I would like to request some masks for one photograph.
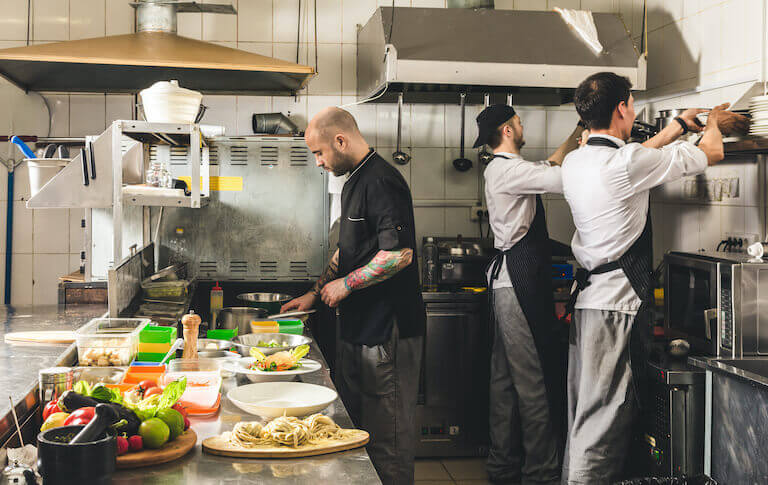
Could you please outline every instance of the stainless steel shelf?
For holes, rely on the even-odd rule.
[[[134,206],[155,206],[195,208],[204,207],[208,205],[209,197],[205,196],[200,197],[199,202],[194,201],[192,197],[186,196],[145,195],[140,195],[124,194],[123,200],[124,204]]]
[[[768,153],[768,137],[747,136],[733,141],[724,142],[724,149],[726,154],[755,154]]]

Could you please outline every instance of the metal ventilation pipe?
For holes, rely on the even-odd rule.
[[[495,8],[494,4],[494,0],[447,0],[447,8],[488,8],[492,9]]]
[[[160,32],[177,33],[177,6],[173,4],[167,4],[155,3],[151,1],[143,0],[135,5],[137,17],[137,28],[138,32]]]

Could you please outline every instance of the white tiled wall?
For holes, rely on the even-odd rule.
[[[762,0],[731,0],[725,1],[703,0],[668,1],[648,1],[649,56],[648,69],[648,90],[638,96],[652,101],[648,106],[652,114],[662,109],[686,107],[711,107],[716,104],[735,101],[760,77],[761,61],[761,43],[764,9]],[[666,249],[693,251],[701,249],[714,250],[726,232],[755,233],[765,237],[763,198],[764,183],[757,183],[763,176],[761,167],[754,156],[731,159],[707,170],[702,179],[737,176],[741,181],[739,197],[715,202],[684,199],[682,193],[683,181],[656,190],[652,195],[652,216],[654,220],[655,254],[657,261]],[[635,0],[619,0],[620,11],[632,26],[633,36],[639,37],[642,3]]]
[[[649,85],[652,93],[673,92],[704,83],[754,76],[759,65],[758,32],[762,24],[755,14],[761,1],[649,0],[650,47]],[[210,107],[205,122],[224,124],[228,134],[251,134],[250,115],[255,112],[283,111],[303,128],[314,113],[327,106],[355,101],[356,25],[366,21],[378,5],[391,5],[391,0],[317,0],[318,75],[298,97],[206,96],[204,103]],[[458,156],[460,112],[457,105],[406,105],[404,109],[402,149],[414,157],[409,165],[398,168],[410,184],[416,203],[417,235],[477,235],[477,225],[469,221],[468,207],[431,207],[418,201],[477,201],[481,190],[480,166],[462,174],[454,170],[450,162]],[[179,34],[288,60],[315,64],[313,1],[283,0],[231,0],[239,12],[236,17],[210,14],[180,14]],[[19,168],[15,198],[13,277],[14,303],[54,303],[57,276],[77,268],[77,254],[82,246],[81,211],[28,211],[23,204],[28,195],[26,167]],[[133,28],[133,11],[126,0],[33,0],[31,42],[43,42],[130,33]],[[745,188],[743,200],[704,205],[664,199],[654,202],[658,247],[698,245],[715,219],[722,227],[757,228],[761,219],[755,212],[760,196]],[[79,136],[101,132],[112,120],[132,116],[130,95],[48,95],[53,114],[51,134],[58,136]],[[524,156],[544,159],[570,132],[576,119],[572,106],[552,109],[521,108],[527,141]],[[558,6],[621,13],[635,37],[640,34],[642,0],[496,0],[497,8],[545,10]],[[381,104],[350,107],[368,141],[388,159],[395,148],[396,106]],[[0,47],[23,45],[26,36],[27,0],[4,0],[0,26]],[[560,197],[546,198],[550,233],[559,240],[569,242],[573,228],[566,202]],[[481,107],[468,105],[465,127],[468,146],[476,136],[474,118]],[[398,6],[443,8],[446,0],[396,0]],[[0,170],[0,227],[5,216],[4,174]],[[696,100],[673,98],[669,102],[703,105],[707,92]],[[745,178],[757,174],[753,164],[743,166]],[[0,146],[0,157],[17,154]],[[469,149],[468,155],[476,160],[476,151]]]

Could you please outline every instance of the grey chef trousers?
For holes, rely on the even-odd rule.
[[[587,309],[576,309],[573,314],[569,341],[568,402],[569,433],[566,447],[562,483],[598,485],[609,484],[619,479],[629,449],[633,423],[638,411],[632,380],[629,349],[630,334],[635,316],[622,312]]]
[[[422,337],[400,339],[396,320],[389,341],[373,346],[357,345],[340,340],[338,353],[340,374],[337,379],[338,389],[355,425],[369,432],[370,438],[367,450],[383,484],[407,485],[414,482],[414,453],[417,436],[415,424],[415,414],[422,353]]]
[[[530,328],[513,288],[503,287],[492,291],[492,301],[495,317],[495,331],[491,361],[490,406],[490,447],[487,468],[488,474],[494,481],[529,484],[560,483],[560,465],[557,441],[550,418],[549,408],[541,365]]]

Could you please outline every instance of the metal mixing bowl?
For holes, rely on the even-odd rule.
[[[309,344],[313,339],[299,335],[276,333],[253,333],[246,335],[238,335],[233,341],[238,352],[243,356],[250,357],[250,348],[256,348],[264,354],[269,355],[282,351],[287,351],[304,344]],[[274,340],[278,343],[278,347],[265,347],[257,345],[261,342],[269,342]]]
[[[256,308],[262,308],[268,311],[267,315],[280,313],[281,306],[294,298],[290,295],[279,293],[265,293],[257,292],[255,293],[244,293],[237,296],[237,299],[244,302],[249,305]]]

